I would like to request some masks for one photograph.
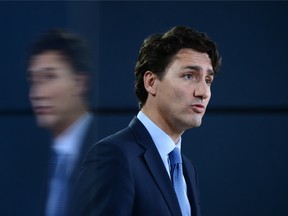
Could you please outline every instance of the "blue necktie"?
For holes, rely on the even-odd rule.
[[[52,167],[50,181],[49,190],[49,194],[46,207],[46,216],[65,216],[67,211],[67,206],[69,195],[68,196],[70,186],[68,170],[68,157],[67,155],[59,154],[54,152],[54,154],[52,154]]]
[[[170,171],[172,183],[177,196],[178,200],[181,210],[183,216],[190,216],[191,214],[190,206],[185,190],[184,180],[182,166],[182,160],[179,148],[175,147],[174,150],[169,153],[170,164],[171,168]]]

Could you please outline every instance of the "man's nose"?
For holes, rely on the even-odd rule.
[[[202,99],[203,100],[209,98],[210,98],[211,94],[211,90],[209,85],[207,84],[205,80],[204,80],[200,82],[196,85],[196,87],[194,92],[194,96]]]
[[[29,95],[30,100],[35,100],[43,98],[46,96],[46,91],[45,86],[39,83],[36,84],[36,83],[30,86]]]

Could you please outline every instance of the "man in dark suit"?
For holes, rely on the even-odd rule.
[[[37,120],[38,126],[48,129],[54,138],[51,147],[49,174],[47,185],[47,193],[42,215],[49,216],[65,216],[69,214],[67,212],[70,208],[70,197],[73,192],[76,177],[80,169],[80,165],[88,150],[97,140],[97,123],[95,118],[89,110],[89,106],[86,98],[88,89],[87,82],[89,78],[90,64],[88,50],[84,41],[77,36],[61,30],[50,30],[43,35],[31,48],[28,64],[28,77],[30,84],[30,100]]]
[[[152,35],[145,40],[141,48],[135,70],[135,88],[139,103],[140,111],[137,116],[131,122],[128,127],[100,141],[89,150],[78,182],[79,190],[75,204],[78,208],[74,211],[76,215],[86,216],[176,216],[185,215],[200,216],[200,206],[197,175],[192,163],[183,155],[179,154],[181,146],[181,136],[187,129],[200,126],[211,95],[210,87],[215,75],[219,71],[220,59],[216,46],[206,35],[188,27],[177,26],[163,34]]]

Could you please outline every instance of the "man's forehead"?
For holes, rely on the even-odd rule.
[[[196,67],[193,69],[201,69],[201,66],[206,65],[211,74],[212,71],[213,73],[213,69],[212,65],[211,60],[208,54],[206,53],[199,52],[192,49],[185,48],[180,50],[179,51],[174,57],[171,62],[172,63],[175,61],[183,61],[188,65],[184,65],[184,67]]]
[[[177,52],[175,56],[179,58],[180,57],[187,56],[197,58],[195,59],[200,58],[206,59],[210,62],[208,63],[211,63],[211,60],[208,54],[209,53],[204,52],[200,52],[191,48],[183,48],[181,49]]]
[[[57,65],[55,64],[64,63],[69,63],[66,57],[60,53],[56,51],[49,51],[41,53],[31,56],[28,66],[28,70],[32,71],[33,70],[37,68],[53,68]]]
[[[32,55],[29,62],[30,64],[37,63],[51,62],[51,63],[56,61],[61,62],[67,62],[67,57],[59,51],[53,50],[48,50],[43,52],[42,52],[38,54]]]

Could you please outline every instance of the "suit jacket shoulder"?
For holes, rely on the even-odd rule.
[[[100,141],[91,148],[86,158],[79,180],[77,196],[81,197],[76,210],[76,215],[87,216],[98,216],[103,215],[116,216],[127,216],[131,215],[144,216],[162,215],[169,216],[180,216],[181,212],[175,193],[168,174],[161,158],[148,132],[141,122],[135,117],[131,122],[128,127]]]

